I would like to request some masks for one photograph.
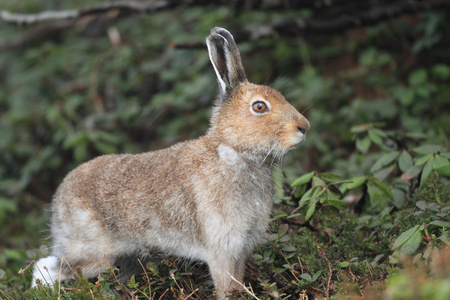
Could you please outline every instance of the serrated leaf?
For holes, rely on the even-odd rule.
[[[370,147],[372,142],[368,135],[362,138],[358,138],[356,141],[356,146],[357,150],[361,152],[362,153],[366,153]]]
[[[342,180],[342,177],[338,175],[331,173],[321,173],[319,177],[328,182],[330,182]]]
[[[361,177],[351,178],[352,182],[348,183],[346,188],[351,190],[357,188],[361,186],[366,182],[367,178],[366,176],[359,176]]]
[[[375,162],[370,171],[373,173],[382,168],[390,164],[395,161],[398,157],[399,156],[399,152],[397,151],[392,151],[394,152],[387,153],[383,155]]]
[[[396,250],[411,238],[415,232],[417,232],[419,228],[419,225],[417,225],[407,230],[400,235],[395,241],[392,247],[392,250]]]
[[[422,170],[422,166],[412,166],[409,170],[402,174],[401,179],[405,181],[408,180],[410,180],[417,176]]]
[[[300,186],[305,184],[309,182],[312,178],[314,174],[314,171],[311,172],[303,175],[295,180],[294,181],[291,185],[293,187]]]
[[[450,165],[445,166],[441,167],[440,167],[434,170],[438,173],[447,177],[450,177]]]
[[[315,211],[316,206],[316,202],[313,202],[309,204],[305,217],[305,221],[307,221],[311,218]]]
[[[427,155],[432,154],[438,152],[445,152],[446,150],[445,148],[439,145],[423,145],[413,149],[414,152],[420,155]]]
[[[422,171],[421,179],[420,182],[420,186],[422,186],[427,178],[428,178],[431,173],[433,169],[433,160],[435,159],[430,159],[425,165]]]
[[[400,156],[398,161],[399,167],[402,172],[406,172],[407,170],[413,166],[413,160],[411,156],[407,151],[403,151]]]

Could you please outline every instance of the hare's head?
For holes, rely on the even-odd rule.
[[[240,152],[247,152],[253,155],[281,157],[290,150],[294,148],[305,139],[306,132],[310,126],[306,118],[287,102],[281,94],[275,90],[266,86],[258,85],[248,82],[243,67],[238,49],[232,35],[226,30],[222,28],[214,28],[206,39],[210,58],[219,82],[219,92],[213,111],[209,133],[215,136],[222,142]]]

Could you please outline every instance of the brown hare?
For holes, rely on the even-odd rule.
[[[242,283],[246,258],[264,235],[267,227],[272,205],[274,184],[272,176],[273,164],[305,139],[305,134],[310,126],[308,121],[276,91],[268,87],[254,84],[247,81],[238,49],[232,35],[224,28],[214,28],[206,40],[210,59],[218,79],[219,89],[212,112],[209,129],[205,135],[193,140],[182,142],[162,150],[140,154],[108,155],[99,157],[81,165],[67,175],[55,194],[52,204],[51,232],[52,240],[52,256],[38,260],[34,268],[33,287],[39,282],[46,284],[73,278],[71,268],[80,267],[86,277],[95,277],[112,265],[119,265],[121,274],[128,276],[136,272],[136,260],[146,255],[151,248],[167,254],[206,262],[214,282],[218,299],[224,299],[231,291],[240,287],[229,275]]]

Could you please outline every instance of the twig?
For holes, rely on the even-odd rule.
[[[138,259],[139,264],[140,264],[143,269],[148,283],[149,289],[149,295],[151,296],[152,289],[151,286],[150,278],[149,277],[146,269],[142,263],[140,259]],[[144,293],[143,292],[144,296],[145,296],[149,299],[152,299]]]
[[[329,296],[330,282],[331,284],[332,270],[331,265],[323,250],[319,247],[318,248],[319,253],[323,256],[327,263],[329,268],[329,274],[328,278],[327,285],[325,293],[325,297],[328,298]]]
[[[233,281],[240,285],[245,291],[246,292],[255,299],[258,300],[262,300],[256,296],[252,290],[250,290],[251,288],[251,286],[249,290],[243,283],[242,283],[239,281],[228,272],[227,273]]]

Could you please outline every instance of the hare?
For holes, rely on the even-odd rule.
[[[120,265],[120,272],[128,276],[134,273],[137,259],[146,255],[151,248],[167,254],[206,262],[214,282],[217,298],[222,299],[239,286],[231,277],[242,283],[246,258],[264,235],[267,228],[272,206],[274,182],[272,176],[273,164],[305,139],[305,134],[310,126],[308,121],[274,89],[248,82],[243,67],[238,49],[232,35],[224,28],[214,28],[206,40],[209,56],[218,79],[219,91],[213,107],[209,128],[205,135],[193,140],[182,142],[163,150],[133,155],[105,155],[84,163],[68,174],[57,190],[52,203],[51,235],[52,239],[52,256],[38,260],[34,268],[32,285],[39,283],[52,285],[54,281],[74,278],[71,268],[80,267],[85,276],[92,278],[114,265]]]

